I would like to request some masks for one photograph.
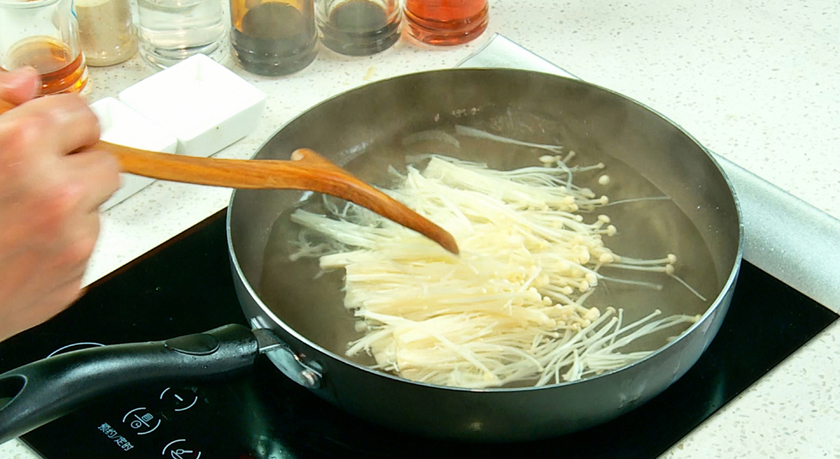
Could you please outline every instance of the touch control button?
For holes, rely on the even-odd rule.
[[[138,407],[128,412],[123,418],[123,423],[128,423],[132,429],[136,430],[138,435],[146,435],[155,431],[161,425],[161,419],[156,417],[144,407]]]
[[[184,354],[193,355],[209,355],[216,351],[220,345],[217,339],[211,335],[203,333],[199,333],[170,339],[164,342],[165,347]]]
[[[179,439],[171,442],[164,447],[161,455],[173,459],[200,459],[202,453],[188,446],[186,439]]]
[[[176,412],[186,411],[194,406],[198,400],[198,395],[192,392],[184,390],[179,390],[168,387],[161,392],[159,399],[165,402]]]

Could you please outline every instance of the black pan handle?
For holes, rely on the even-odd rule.
[[[0,375],[0,444],[26,433],[74,410],[94,398],[141,382],[146,383],[224,376],[253,365],[260,351],[256,338],[250,329],[241,325],[230,324],[202,333],[184,336],[163,341],[114,345],[80,350],[54,356],[25,365]]]

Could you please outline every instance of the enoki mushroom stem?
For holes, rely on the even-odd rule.
[[[617,231],[608,216],[600,215],[590,224],[578,213],[608,206],[609,200],[571,182],[574,172],[603,169],[603,165],[573,168],[559,158],[560,147],[514,141],[460,126],[455,133],[552,151],[555,155],[541,157],[542,165],[507,171],[492,170],[483,165],[430,154],[422,171],[411,165],[405,173],[394,172],[400,183],[386,193],[448,230],[457,239],[462,252],[458,258],[417,234],[355,205],[327,205],[329,216],[296,210],[291,220],[302,227],[295,257],[318,257],[322,270],[345,270],[345,305],[357,319],[356,328],[365,335],[348,345],[347,355],[367,352],[375,358],[375,367],[413,380],[458,387],[484,388],[528,381],[538,385],[574,380],[625,366],[646,356],[650,351],[624,352],[625,347],[641,338],[668,328],[676,335],[696,320],[696,316],[676,315],[661,317],[658,310],[632,323],[626,323],[623,310],[585,304],[604,281],[644,288],[661,288],[671,277],[701,296],[674,274],[675,254],[652,259],[636,259],[615,254],[603,241]],[[603,276],[601,270],[610,268],[661,277],[659,283]],[[423,140],[442,135],[423,134]],[[457,143],[445,136],[447,146]]]

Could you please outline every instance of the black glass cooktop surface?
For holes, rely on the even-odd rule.
[[[23,440],[47,459],[147,458],[162,457],[174,459],[202,458],[265,459],[313,458],[556,457],[650,458],[658,456],[837,318],[837,315],[744,261],[731,308],[716,339],[694,367],[666,391],[638,409],[598,427],[554,439],[527,443],[495,445],[442,442],[395,432],[354,417],[325,402],[285,378],[263,357],[253,370],[232,379],[198,384],[154,385],[116,393],[23,436]],[[207,330],[230,322],[246,323],[234,293],[225,241],[224,212],[220,212],[95,284],[77,304],[47,323],[0,344],[0,372],[44,357],[60,348],[77,343],[113,343],[156,340]]]

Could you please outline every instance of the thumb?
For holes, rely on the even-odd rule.
[[[8,72],[0,72],[0,99],[19,105],[37,96],[41,85],[38,72],[33,67],[25,67]]]

